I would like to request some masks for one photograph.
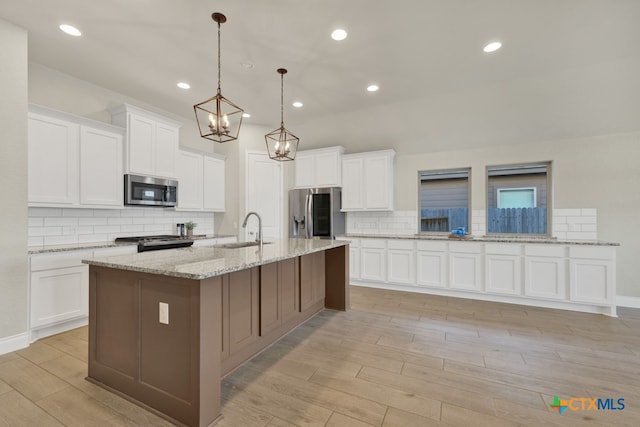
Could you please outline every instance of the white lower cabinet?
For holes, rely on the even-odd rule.
[[[569,249],[570,281],[570,300],[578,302],[596,304],[604,302],[615,303],[615,249],[607,247],[588,247],[572,247]]]
[[[30,269],[30,328],[33,330],[72,319],[88,316],[88,266],[81,263],[81,259],[91,257],[91,252],[75,252],[35,255],[31,256]]]
[[[481,259],[481,245],[477,243],[456,242],[449,244],[449,287],[453,289],[476,291],[482,290]]]
[[[417,276],[417,285],[422,286],[442,288],[448,286],[447,263],[447,242],[418,241],[416,254]]]
[[[55,334],[87,324],[88,308],[88,293],[89,271],[88,265],[82,263],[81,260],[93,257],[111,256],[135,253],[138,248],[133,245],[128,246],[114,247],[83,251],[76,251],[36,254],[30,255],[30,306],[29,317],[31,341]]]
[[[410,240],[389,240],[387,244],[387,280],[392,283],[411,284],[415,284],[415,248],[414,241]]]
[[[492,293],[512,295],[522,295],[521,245],[495,244],[485,244],[485,290]]]
[[[582,244],[532,243],[477,241],[461,241],[395,238],[342,238],[359,242],[350,246],[350,279],[355,283],[364,285],[368,284],[402,290],[474,298],[529,305],[558,308],[615,315],[616,275],[616,246]]]
[[[524,295],[533,297],[556,300],[562,300],[567,299],[566,254],[565,255],[566,247],[562,246],[551,247],[538,245],[526,245],[524,249]]]
[[[386,281],[386,244],[385,240],[377,239],[364,239],[361,241],[360,260],[360,280],[369,280],[382,282]]]

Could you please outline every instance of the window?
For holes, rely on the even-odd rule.
[[[487,225],[488,233],[509,234],[535,234],[546,235],[550,233],[548,227],[550,214],[549,197],[549,163],[487,167]]]
[[[469,230],[469,169],[461,169],[457,170],[431,171],[419,171],[420,226],[420,232],[449,232],[460,227]]]

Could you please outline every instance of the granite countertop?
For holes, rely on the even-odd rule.
[[[214,246],[204,247],[192,247],[145,252],[133,254],[81,260],[90,265],[191,279],[200,280],[273,262],[346,245],[345,241],[313,239],[284,239],[269,243],[265,243],[261,251],[257,245],[244,248],[219,248]]]
[[[337,236],[341,238],[363,238],[386,239],[422,240],[478,242],[513,243],[543,244],[578,245],[605,246],[621,246],[617,243],[591,240],[559,240],[553,237],[537,236],[477,236],[469,235],[462,238],[449,238],[448,235],[426,234],[404,235],[380,235],[352,233]]]
[[[52,245],[32,246],[28,248],[28,255],[35,254],[59,252],[94,249],[127,246],[134,246],[138,244],[134,242],[124,242],[104,241],[102,242],[80,243],[57,245]],[[213,235],[193,235],[192,240],[237,237],[230,235],[219,235],[215,234]]]

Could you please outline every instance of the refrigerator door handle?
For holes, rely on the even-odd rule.
[[[313,205],[313,200],[311,192],[306,193],[305,207],[305,211],[306,223],[304,228],[305,232],[305,238],[313,238],[313,214],[312,210],[313,208],[312,203]]]

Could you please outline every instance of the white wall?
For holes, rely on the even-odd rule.
[[[545,141],[522,145],[407,155],[397,154],[395,164],[395,205],[398,210],[418,210],[418,170],[471,167],[471,188],[472,210],[484,210],[486,206],[486,187],[485,166],[544,161],[552,161],[553,209],[576,209],[587,208],[596,209],[598,238],[601,240],[620,243],[618,250],[617,275],[618,295],[640,297],[640,278],[637,267],[637,255],[640,251],[640,230],[638,226],[640,215],[640,168],[637,163],[640,158],[640,132],[565,140]]]
[[[2,216],[0,220],[0,285],[0,354],[27,345],[27,291],[28,287],[27,240],[27,110],[28,99],[27,78],[28,59],[27,32],[5,21],[0,18],[0,183],[3,201]]]

